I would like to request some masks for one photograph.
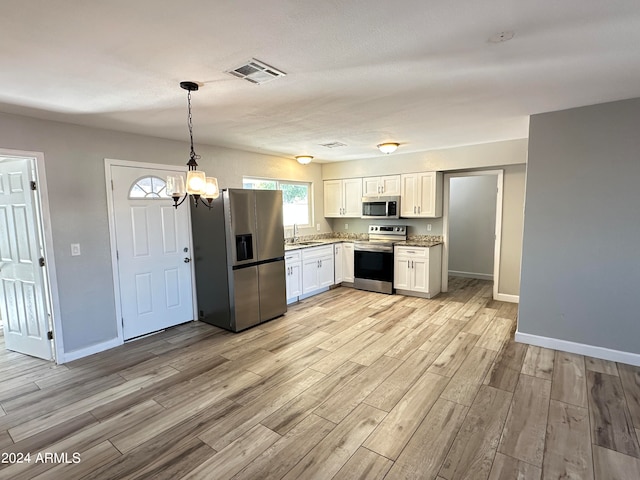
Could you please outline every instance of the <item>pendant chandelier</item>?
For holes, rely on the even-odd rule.
[[[167,192],[173,199],[175,209],[183,203],[187,197],[191,197],[196,208],[199,202],[211,209],[211,203],[214,199],[219,197],[219,191],[217,178],[213,177],[206,177],[205,172],[201,171],[197,171],[197,161],[201,157],[194,152],[193,133],[191,106],[191,91],[197,91],[199,87],[197,83],[188,81],[184,81],[180,83],[180,87],[188,91],[188,126],[190,138],[190,157],[187,163],[188,171],[186,182],[186,187],[183,175],[176,174],[167,176]]]

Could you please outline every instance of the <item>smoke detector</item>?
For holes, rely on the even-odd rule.
[[[500,43],[508,41],[514,38],[515,34],[515,32],[511,31],[503,31],[498,33],[497,33],[488,38],[488,42],[493,43]]]
[[[234,69],[224,72],[248,81],[254,84],[263,84],[287,74],[256,59],[253,58],[242,65]]]

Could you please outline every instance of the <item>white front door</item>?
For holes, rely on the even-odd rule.
[[[34,160],[28,158],[0,159],[0,313],[2,317],[6,348],[18,352],[48,360],[52,360],[52,342],[48,339],[49,323],[46,295],[46,288],[44,267],[40,265],[40,259],[44,260],[44,251],[42,245],[42,233],[37,200],[31,182],[35,181]]]
[[[171,198],[165,196],[162,186],[168,173],[176,173],[163,170],[111,165],[111,176],[113,183],[113,209],[115,220],[118,270],[123,330],[123,336],[126,340],[189,321],[194,319],[190,240],[189,205],[185,204],[175,209]]]

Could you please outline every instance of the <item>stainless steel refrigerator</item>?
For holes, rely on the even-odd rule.
[[[198,207],[191,206],[197,300],[200,320],[236,332],[246,329],[286,313],[286,281],[284,259],[284,234],[281,191],[234,189],[221,191],[220,197],[212,202],[211,211],[202,205]]]

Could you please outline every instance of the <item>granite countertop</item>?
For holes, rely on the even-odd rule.
[[[285,243],[285,252],[288,251],[301,249],[321,246],[339,243],[346,241],[353,241],[348,239],[338,238],[319,238],[312,240],[301,240],[302,243],[307,242],[313,242],[312,244],[290,243]]]
[[[368,240],[368,234],[349,234],[339,232],[331,234],[322,234],[305,236],[300,238],[299,243],[292,243],[289,239],[285,245],[285,251],[289,251],[332,244],[343,242],[352,242],[360,240]],[[435,235],[410,235],[408,240],[395,243],[397,245],[403,246],[424,247],[429,248],[443,243],[441,236]],[[313,242],[310,244],[303,244],[307,242]]]
[[[423,247],[427,247],[425,248],[431,247],[442,244],[442,241],[434,240],[408,240],[404,241],[395,243],[395,245],[400,246]]]

